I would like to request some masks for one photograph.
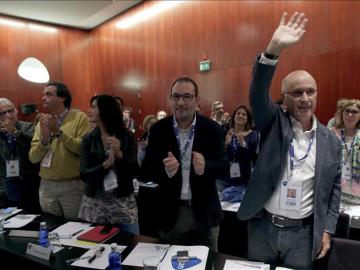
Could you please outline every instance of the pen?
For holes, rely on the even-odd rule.
[[[81,230],[75,232],[70,235],[73,236],[74,236],[83,231],[85,229],[81,229]]]
[[[89,264],[93,262],[96,258],[101,257],[102,254],[105,249],[106,248],[102,246],[97,250],[96,250],[94,254],[88,261]]]

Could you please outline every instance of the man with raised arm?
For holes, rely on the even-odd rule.
[[[339,209],[340,187],[340,176],[341,148],[339,140],[325,127],[318,121],[314,114],[318,90],[315,79],[307,72],[303,70],[299,70],[292,72],[283,79],[281,91],[286,109],[285,111],[271,101],[269,90],[279,57],[283,50],[298,43],[304,35],[307,22],[304,14],[295,12],[287,22],[285,12],[265,52],[258,57],[255,64],[250,89],[250,102],[254,117],[255,124],[261,133],[261,147],[257,162],[244,199],[238,212],[238,218],[242,220],[249,219],[248,232],[249,236],[248,249],[248,259],[255,260],[297,269],[312,269],[314,260],[325,256],[330,248],[330,238],[335,232]]]

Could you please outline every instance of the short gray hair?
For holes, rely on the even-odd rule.
[[[6,98],[0,98],[0,105],[10,105],[14,107],[15,108],[14,104],[8,99]]]

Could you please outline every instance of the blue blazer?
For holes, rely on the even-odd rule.
[[[210,231],[211,227],[219,225],[222,216],[222,212],[220,203],[215,184],[216,179],[226,174],[229,169],[228,162],[226,158],[222,129],[215,121],[200,115],[197,115],[193,145],[192,151],[196,151],[204,155],[205,161],[205,169],[204,174],[200,176],[196,175],[192,163],[191,166],[190,177],[189,181],[192,194],[192,206],[198,225],[206,231]],[[152,126],[150,130],[149,141],[141,168],[144,180],[151,180],[159,184],[158,208],[153,211],[158,212],[160,229],[166,232],[173,228],[179,212],[177,212],[180,199],[182,182],[182,173],[181,166],[173,178],[168,178],[164,168],[163,159],[167,157],[169,150],[180,162],[180,154],[178,145],[173,128],[173,117],[169,116],[159,121]]]
[[[261,133],[260,151],[256,165],[252,176],[249,182],[245,197],[237,214],[238,218],[242,220],[250,219],[263,209],[263,207],[274,191],[279,181],[287,161],[288,149],[291,141],[294,136],[290,120],[289,114],[282,111],[279,106],[273,104],[269,92],[270,86],[276,67],[276,66],[262,64],[257,61],[254,67],[252,80],[250,87],[250,103],[254,116],[255,125]],[[331,234],[335,233],[339,209],[341,189],[340,182],[341,170],[340,166],[341,158],[341,145],[334,133],[318,122],[317,121],[316,144],[316,153],[314,187],[314,217],[313,248],[312,255],[314,260],[320,248],[323,232],[326,231]]]

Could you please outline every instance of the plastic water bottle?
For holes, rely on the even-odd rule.
[[[112,243],[111,246],[111,251],[109,255],[108,254],[109,261],[109,265],[108,269],[111,270],[122,270],[121,263],[121,256],[119,252],[117,250],[117,245],[116,243]]]
[[[48,230],[46,224],[46,222],[42,222],[40,223],[39,240],[39,245],[43,247],[48,247],[50,245],[48,237]]]

